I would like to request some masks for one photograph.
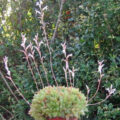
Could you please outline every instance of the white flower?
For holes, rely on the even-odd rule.
[[[44,44],[41,40],[39,43],[39,47],[43,44]]]
[[[69,57],[72,57],[72,54],[68,54],[66,58],[68,60]]]
[[[99,64],[98,68],[98,72],[101,74],[102,73],[102,69],[104,65],[104,63],[103,65],[104,60],[102,61],[98,61],[98,66]]]
[[[44,4],[43,3],[43,0],[39,0],[40,5]]]
[[[62,51],[66,58],[66,43],[63,44],[61,44],[63,49]]]
[[[77,69],[74,69],[74,66],[71,71],[69,68],[69,71],[74,79],[75,76],[75,71],[77,71]]]
[[[25,44],[27,39],[26,39],[25,35],[21,34],[22,38],[22,41],[21,46],[25,48]]]
[[[8,57],[5,56],[3,59],[5,67],[6,70],[8,75],[9,75],[10,77],[11,73],[8,67]]]
[[[39,2],[36,2],[36,6],[41,6],[43,4],[43,0],[39,0]]]
[[[88,86],[89,85],[86,85],[87,91],[88,95],[90,91],[90,90]]]
[[[117,90],[112,88],[113,86],[111,84],[110,88],[106,88],[106,89],[108,92],[110,96],[112,94]]]
[[[39,6],[40,5],[39,2],[36,2],[36,6]]]
[[[43,11],[46,10],[47,11],[48,10],[48,6],[46,6],[42,9]]]
[[[36,9],[35,10],[36,14],[41,14],[41,12]]]
[[[30,53],[29,52],[28,57],[29,57],[33,59],[34,59],[34,56]]]

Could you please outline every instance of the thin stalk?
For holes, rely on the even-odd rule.
[[[17,97],[12,90],[7,81],[2,72],[0,70],[0,74],[3,80],[8,88],[10,92],[14,97],[17,102],[19,101]]]
[[[63,67],[64,72],[65,74],[65,78],[67,87],[68,87],[68,83],[67,76],[67,70]]]
[[[54,73],[52,63],[53,65],[52,60],[52,54],[50,50],[50,47],[48,46],[49,51],[50,55],[50,64],[52,75],[54,79],[57,86],[58,86],[58,84]]]
[[[74,86],[74,81],[75,81],[73,76],[73,88]]]
[[[35,77],[31,66],[29,61],[26,49],[24,49],[24,53],[28,64],[29,70],[30,70],[34,81],[36,86],[37,90],[39,90],[37,82]]]
[[[19,94],[29,106],[30,104],[26,99],[22,93],[21,93],[19,89],[14,82],[11,76],[8,77],[7,75],[7,77],[12,83],[15,88]]]
[[[106,101],[111,95],[107,95],[109,96],[105,96],[107,97],[103,100],[99,102],[92,104],[88,104],[88,106],[98,105]]]
[[[1,113],[0,112],[0,117],[1,115],[2,120],[6,120]]]
[[[53,34],[51,42],[54,42],[56,35],[57,31],[60,21],[60,20],[62,13],[63,8],[64,0],[61,0],[60,9],[58,16],[57,23],[56,21],[56,26]]]
[[[97,89],[95,93],[88,101],[89,102],[94,98],[95,98],[100,88],[101,83],[103,75],[102,72],[102,67],[100,71],[99,70],[100,76],[98,80],[98,84]],[[101,63],[98,68],[100,68],[100,66],[104,67],[103,66]]]
[[[48,86],[49,85],[48,74],[47,76],[47,71],[44,65],[43,58],[42,60],[41,52],[38,45],[37,46],[37,51],[39,55],[40,60],[42,65],[42,67],[44,71],[47,82]]]
[[[70,83],[70,84],[72,88],[72,83],[70,71],[68,70]]]
[[[37,71],[39,75],[42,86],[44,89],[44,84],[42,78],[40,74],[40,72],[38,68],[38,66],[35,60],[35,58],[33,58],[34,63]]]
[[[46,27],[44,21],[44,16],[41,17],[41,22],[43,30],[44,35],[45,37],[45,41],[46,39],[48,49],[50,56],[49,61],[50,59],[50,64],[52,75],[54,79],[57,86],[58,86],[58,85],[54,72],[52,64],[53,64],[52,61],[52,52],[51,52],[48,40],[47,36]]]
[[[97,89],[95,93],[88,101],[89,102],[94,98],[95,98],[99,90],[101,82],[101,79],[98,83],[98,85]]]
[[[0,105],[1,108],[3,109],[13,117],[13,114],[8,110],[4,107]]]

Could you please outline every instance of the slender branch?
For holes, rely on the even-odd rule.
[[[103,65],[104,60],[100,61],[102,62],[98,61],[98,66],[99,64],[98,69],[98,71],[100,75],[99,79],[98,80],[98,85],[97,89],[95,93],[88,101],[89,102],[94,98],[95,98],[99,90],[101,84],[102,78],[104,75],[103,73],[102,75],[102,69],[104,65],[104,63]]]
[[[37,51],[38,52],[40,61],[42,65],[43,70],[45,74],[45,77],[47,81],[48,86],[49,84],[48,78],[47,71],[44,64],[42,55],[40,49],[41,44],[43,43],[39,44],[41,43],[38,43],[38,33],[35,37],[34,41],[35,41],[36,46],[34,46]]]
[[[40,74],[40,70],[39,72],[38,66],[35,60],[36,59],[33,59],[35,66],[40,78],[42,86],[44,89],[44,84],[42,78]]]
[[[22,93],[21,93],[19,89],[14,82],[11,76],[7,76],[7,77],[12,83],[15,88],[19,94],[24,100],[28,105],[30,105],[29,100],[28,102]]]
[[[38,87],[36,79],[34,75],[34,73],[31,66],[29,59],[28,53],[28,49],[32,46],[31,45],[30,43],[27,47],[26,44],[26,40],[27,40],[25,36],[25,35],[22,34],[22,43],[21,45],[23,48],[24,49],[20,51],[23,52],[25,56],[25,58],[27,61],[29,70],[30,70],[34,81],[36,86],[37,90],[39,90]]]
[[[42,84],[43,89],[44,87],[44,86],[42,78],[40,72],[38,68],[37,61],[36,63],[34,52],[32,43],[30,43],[30,47],[31,53],[28,54],[28,56],[30,59],[31,57],[33,61],[36,69],[39,75],[41,84]]]
[[[31,73],[36,86],[37,90],[39,90],[38,85],[36,79],[34,75],[34,73],[32,69],[31,64],[30,64],[28,55],[27,50],[27,46],[26,49],[24,45],[23,49],[24,47],[24,51],[20,50],[24,53],[25,57],[26,61],[27,59],[28,67]],[[29,45],[28,48],[30,47]]]
[[[106,101],[111,95],[109,94],[110,95],[106,96],[107,97],[103,100],[99,102],[92,104],[88,104],[88,106],[91,106],[98,105]]]
[[[6,120],[1,113],[0,112],[0,117],[1,115],[2,120]]]
[[[67,76],[67,72],[66,68],[63,67],[64,72],[65,74],[65,78],[67,87],[68,87],[68,83]]]
[[[60,21],[60,20],[62,13],[63,8],[64,0],[61,0],[60,10],[58,15],[58,19],[57,20],[56,25],[52,38],[51,42],[54,42],[56,35],[57,31]]]
[[[32,68],[28,59],[27,60],[29,69],[30,69],[32,76],[36,86],[37,90],[39,90],[37,82],[33,72]]]
[[[1,105],[0,106],[2,109],[3,109],[13,117],[13,114],[11,112]]]
[[[6,85],[11,93],[14,97],[17,102],[19,101],[17,97],[12,90],[7,81],[2,72],[0,70],[0,74]]]
[[[48,46],[50,57],[50,68],[51,66],[52,75],[54,79],[57,86],[58,86],[58,84],[53,70],[53,66],[51,65],[53,65],[52,60],[52,54],[49,46]]]
[[[40,7],[41,13],[41,18],[40,16],[42,26],[43,32],[45,39],[45,40],[47,44],[48,49],[50,56],[50,60],[49,58],[50,62],[50,66],[52,74],[53,77],[57,86],[58,86],[58,84],[54,73],[52,59],[52,54],[49,43],[47,36],[46,27],[46,25],[44,21],[44,9],[43,11],[42,7]],[[57,25],[56,24],[56,26],[57,26]]]
[[[73,76],[73,87],[76,85],[74,84],[75,82],[74,83],[75,80]]]
[[[99,90],[101,82],[101,80],[98,81],[98,86],[96,91],[95,94],[87,101],[89,102],[94,98],[95,98]]]
[[[71,74],[68,67],[69,78],[71,87],[73,86],[71,76]]]

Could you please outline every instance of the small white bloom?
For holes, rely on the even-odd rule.
[[[43,0],[39,0],[39,2],[36,2],[36,6],[41,6],[43,4]]]
[[[86,85],[87,91],[88,95],[90,91],[90,90],[88,86],[89,85]]]
[[[22,41],[21,46],[25,48],[25,44],[27,39],[26,39],[25,35],[21,34],[22,38]]]
[[[43,0],[39,0],[40,5],[44,4],[43,3]]]
[[[102,73],[102,69],[104,65],[104,63],[103,65],[104,59],[103,61],[99,62],[101,61],[98,61],[98,66],[99,64],[98,68],[98,72],[101,74]]]
[[[66,43],[62,44],[61,43],[63,50],[62,51],[65,56],[66,56]]]
[[[67,60],[65,61],[66,63],[66,69],[69,69],[69,64]]]
[[[28,57],[29,57],[33,59],[34,59],[34,56],[30,53],[29,52]]]
[[[46,10],[47,11],[48,10],[48,6],[46,6],[42,9],[43,11]]]
[[[39,6],[41,4],[38,2],[36,2],[36,6]]]
[[[70,69],[69,71],[74,79],[75,76],[75,71],[77,71],[77,70],[76,68],[75,70],[73,66],[71,71]]]
[[[35,10],[36,14],[41,14],[41,12],[36,9]]]
[[[7,71],[8,76],[12,75],[11,74],[11,73],[8,67],[8,57],[5,56],[3,59],[6,71]]]
[[[43,43],[41,40],[39,43],[39,48]]]
[[[106,89],[108,92],[110,96],[112,94],[117,90],[112,88],[113,86],[111,84],[110,88],[106,88]]]
[[[68,60],[69,57],[72,57],[72,54],[68,54],[70,55],[67,55],[66,59]]]

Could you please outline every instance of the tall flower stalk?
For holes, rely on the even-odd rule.
[[[28,53],[28,49],[29,49],[31,45],[29,44],[30,45],[26,46],[26,41],[27,40],[25,36],[25,35],[22,34],[22,42],[21,46],[23,47],[23,50],[20,51],[23,52],[25,56],[25,58],[27,61],[29,69],[30,70],[34,81],[36,86],[37,90],[39,90],[37,82],[32,68],[30,63]]]
[[[88,100],[88,96],[90,92],[90,90],[88,86],[86,86],[87,90],[87,93],[88,105],[97,105],[102,103],[106,101],[116,90],[117,89],[113,89],[112,86],[111,84],[111,87],[106,89],[107,92],[108,90],[108,93],[105,98],[106,99],[104,99],[101,101],[96,103],[90,104],[88,103],[90,102],[95,98],[100,88],[101,82],[104,75],[102,71],[103,71],[103,69],[104,63],[103,65],[104,60],[100,61],[98,61],[98,72],[100,76],[99,76],[97,89],[94,95],[89,99]]]
[[[41,82],[43,89],[44,87],[44,85],[43,80],[41,76],[40,71],[39,72],[37,61],[36,63],[34,52],[36,51],[33,50],[33,46],[31,42],[30,45],[30,52],[32,52],[28,54],[29,58],[31,58],[33,61],[38,74],[40,79],[40,84]]]
[[[11,73],[8,67],[8,57],[5,56],[3,60],[4,62],[5,68],[7,72],[7,74],[6,78],[10,80],[15,88],[16,90],[23,99],[28,105],[30,105],[29,101],[26,99],[19,89],[14,82],[12,78]],[[15,97],[17,100],[18,101],[17,97],[15,95]]]
[[[48,9],[48,7],[47,6],[43,7],[43,4],[44,0],[41,0],[35,4],[39,7],[39,10],[36,10],[36,12],[39,16],[41,25],[42,25],[43,32],[45,41],[48,48],[48,49],[50,56],[49,60],[52,74],[52,76],[57,86],[58,86],[58,82],[57,82],[53,68],[52,57],[52,53],[48,38],[47,37],[46,27],[46,23],[44,21],[44,11]],[[61,16],[64,2],[64,0],[61,0],[60,11],[59,12],[57,21],[55,29],[53,34],[51,42],[52,40],[53,42],[56,36],[57,31]]]
[[[69,58],[72,57],[72,54],[68,54],[67,56],[66,50],[67,46],[66,47],[66,42],[62,43],[64,44],[61,44],[63,50],[62,51],[64,55],[65,59],[63,60],[65,63],[65,67],[63,67],[64,72],[65,74],[65,78],[67,86],[68,87],[69,86],[68,81],[68,73],[69,75],[70,86],[74,86],[74,82],[75,72],[76,71],[78,70],[74,69],[74,67],[72,67],[72,71],[69,67]],[[72,79],[73,79],[73,80],[72,81]]]
[[[41,52],[41,48],[40,48],[43,43],[42,41],[38,42],[38,34],[37,34],[34,39],[35,43],[34,49],[35,48],[39,55],[40,61],[42,65],[43,71],[44,71],[46,80],[48,85],[49,85],[48,74],[47,70],[44,64],[44,60],[43,62],[44,57],[43,57]]]

